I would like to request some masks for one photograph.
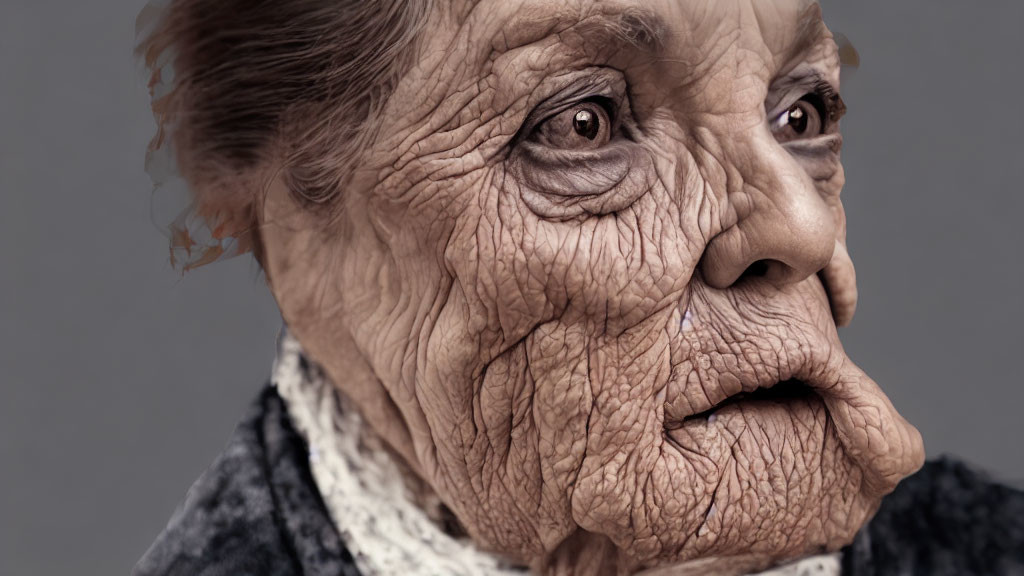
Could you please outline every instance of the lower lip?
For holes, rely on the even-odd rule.
[[[696,510],[706,510],[704,517],[692,527],[691,541],[694,552],[720,544],[729,550],[738,531],[767,537],[792,537],[793,551],[811,546],[836,546],[858,528],[862,520],[860,514],[869,508],[860,500],[860,480],[843,447],[823,399],[813,392],[804,397],[784,399],[758,398],[737,401],[718,410],[712,419],[688,420],[682,427],[666,432],[666,444],[673,447],[668,458],[685,461],[678,469],[691,470],[694,476],[679,476],[680,485],[699,479],[694,485],[698,495],[695,504]],[[837,519],[848,518],[824,530],[810,531],[792,514],[801,510],[805,518],[836,514]]]
[[[831,427],[827,410],[821,397],[811,391],[799,395],[774,397],[754,397],[726,402],[704,416],[687,418],[680,424],[665,430],[669,440],[689,454],[698,454],[713,458],[717,451],[714,445],[724,440],[738,438],[745,428],[755,431],[755,441],[770,445],[762,447],[771,450],[773,444],[792,436],[804,436],[809,428],[813,426],[822,432]],[[816,442],[824,443],[823,434],[817,434]],[[824,446],[804,446],[805,449],[820,449]]]

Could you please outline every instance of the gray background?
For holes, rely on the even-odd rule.
[[[149,221],[150,186],[143,168],[143,151],[154,129],[132,54],[134,19],[144,0],[90,1],[2,0],[0,16],[0,383],[0,575],[125,574],[154,538],[189,486],[220,450],[242,412],[268,375],[279,317],[254,264],[243,257],[201,269],[182,279],[168,267],[166,242]],[[1019,486],[1024,476],[1022,399],[1022,246],[1024,94],[1024,1],[824,0],[827,21],[850,38],[862,54],[863,66],[845,78],[844,96],[851,110],[844,128],[850,244],[858,268],[862,299],[858,318],[842,335],[852,357],[881,383],[902,413],[922,430],[931,456],[952,452]]]

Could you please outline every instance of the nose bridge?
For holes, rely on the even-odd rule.
[[[706,248],[702,263],[703,276],[711,285],[722,288],[730,286],[746,273],[753,272],[777,284],[798,282],[822,270],[829,262],[834,251],[836,238],[836,223],[827,205],[818,192],[812,180],[800,165],[783,147],[776,143],[768,130],[752,130],[745,141],[734,148],[735,158],[743,160],[735,166],[742,180],[741,188],[728,192],[726,201],[742,207],[742,214],[735,224],[713,238]]]

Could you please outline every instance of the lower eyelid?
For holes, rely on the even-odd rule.
[[[839,159],[843,141],[841,134],[827,134],[812,138],[787,142],[781,144],[791,155],[804,165],[809,174],[815,179],[824,179],[830,177],[839,167]]]
[[[556,219],[574,218],[586,214],[605,214],[624,209],[650,190],[655,172],[652,159],[633,142],[621,141],[598,150],[583,152],[554,150],[532,143],[523,147],[513,160],[512,169],[516,176],[512,181],[517,183],[518,192],[528,207],[540,217]]]
[[[545,193],[569,196],[580,196],[600,194],[617,185],[628,173],[631,164],[629,151],[622,145],[612,145],[596,150],[589,151],[559,150],[532,143],[523,143],[521,161],[530,164],[530,169],[525,171],[523,176],[526,184]]]

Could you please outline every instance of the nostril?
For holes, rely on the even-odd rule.
[[[768,275],[770,267],[770,261],[762,259],[754,262],[748,266],[739,279],[740,281],[752,278],[762,278]]]
[[[753,281],[766,282],[778,286],[800,279],[795,270],[783,262],[775,259],[761,259],[749,265],[742,275],[737,279],[736,283]]]

